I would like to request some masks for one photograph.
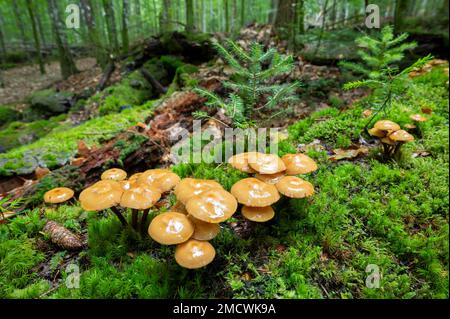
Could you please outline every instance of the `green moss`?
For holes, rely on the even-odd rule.
[[[5,105],[0,105],[0,128],[6,124],[19,119],[20,117],[20,115],[18,111],[14,110],[11,106]],[[1,146],[1,142],[0,144]]]

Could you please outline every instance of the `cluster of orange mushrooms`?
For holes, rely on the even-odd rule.
[[[317,164],[305,154],[288,154],[279,159],[278,155],[249,152],[232,156],[228,162],[235,168],[244,172],[254,174],[254,177],[242,179],[233,185],[230,192],[226,191],[217,181],[189,178],[181,179],[174,173],[167,169],[152,169],[132,175],[127,179],[127,174],[123,169],[113,168],[106,171],[101,175],[101,180],[80,192],[79,200],[82,208],[88,211],[104,211],[109,209],[117,215],[123,225],[129,225],[122,212],[131,210],[131,223],[133,228],[144,233],[149,210],[155,205],[164,193],[174,190],[177,201],[168,212],[162,213],[153,218],[148,227],[148,233],[152,239],[163,245],[177,245],[175,251],[175,260],[180,266],[190,269],[200,268],[212,262],[215,257],[215,249],[209,242],[220,233],[219,223],[226,221],[237,211],[239,203],[243,205],[241,212],[244,217],[255,222],[265,222],[273,218],[275,214],[271,205],[280,200],[280,194],[293,198],[304,198],[310,196],[315,192],[312,184],[294,175],[309,173],[317,169]],[[48,191],[44,196],[45,202],[55,204],[65,202],[73,197],[74,193],[70,188],[60,187]],[[138,224],[139,212],[142,212],[140,228]]]
[[[392,121],[388,120],[380,120],[375,123],[374,127],[368,130],[368,133],[372,136],[378,137],[381,143],[383,148],[383,152],[385,156],[390,157],[394,156],[398,153],[401,146],[405,143],[409,142],[414,141],[414,136],[409,133],[405,130],[401,129],[400,125]],[[423,122],[427,120],[427,118],[419,114],[414,114],[409,117],[417,124],[406,124],[404,128],[413,130],[417,128],[418,123]]]

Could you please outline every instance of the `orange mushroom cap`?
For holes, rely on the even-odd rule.
[[[178,245],[175,250],[175,259],[178,264],[184,268],[193,269],[204,267],[213,261],[215,257],[215,249],[209,242],[191,239],[186,242]]]
[[[233,156],[228,159],[228,163],[233,167],[243,172],[248,173],[255,173],[256,171],[252,168],[250,167],[249,162],[249,157],[251,161],[255,161],[255,157],[258,152],[244,152],[246,153],[241,153]]]
[[[207,190],[198,195],[191,197],[186,204],[186,209],[188,213],[198,219],[211,223],[220,223],[231,217],[235,212],[237,208],[237,202],[235,197],[231,194],[223,189],[216,188],[214,189]]]
[[[159,243],[165,245],[172,245],[181,243],[187,241],[191,237],[194,232],[194,227],[192,223],[187,216],[181,213],[175,212],[165,212],[155,217],[151,222],[149,226],[148,231],[150,237]]]
[[[392,121],[388,120],[380,120],[375,123],[374,128],[384,131],[395,131],[400,129],[400,126],[396,123]]]
[[[200,179],[189,178],[185,178],[180,181],[175,188],[174,193],[179,201],[185,205],[190,198],[196,195],[198,195],[207,190],[216,188],[223,189],[223,187],[217,182],[212,180]]]
[[[391,145],[395,145],[395,141],[392,140],[392,138],[391,140],[389,136],[387,136],[385,137],[380,139],[381,142],[385,144]]]
[[[255,178],[256,178],[268,184],[272,184],[273,185],[277,183],[281,178],[285,176],[285,172],[278,172],[280,173],[270,174],[255,174]]]
[[[44,194],[44,201],[47,203],[55,204],[64,202],[72,198],[75,192],[71,189],[66,187],[59,187],[48,191]]]
[[[117,168],[112,168],[103,172],[101,176],[101,180],[109,180],[120,181],[126,179],[127,175],[127,174],[124,170]]]
[[[377,137],[382,138],[386,136],[386,131],[380,130],[374,127],[370,129],[369,128],[368,133],[372,136],[373,136]]]
[[[159,188],[162,193],[166,192],[170,190],[176,186],[180,181],[180,177],[176,174],[167,169],[151,169],[142,173],[138,178],[138,183],[145,183],[153,185],[155,187]]]
[[[427,118],[423,116],[420,114],[412,114],[414,115],[410,115],[410,119],[411,119],[416,122],[423,122],[427,121]]]
[[[194,226],[194,232],[192,236],[193,239],[200,240],[210,240],[214,238],[218,235],[220,231],[220,227],[218,223],[210,223],[200,220],[196,218],[189,214],[188,218],[190,219]]]
[[[308,156],[304,154],[298,153],[300,154],[287,154],[282,157],[282,161],[286,164],[286,174],[290,175],[305,174],[315,171],[318,167],[315,161]]]
[[[149,185],[143,184],[139,184],[141,185],[131,187],[123,193],[120,202],[120,206],[128,208],[137,209],[146,209],[151,207],[160,199],[161,195],[158,189]]]
[[[123,191],[122,187],[117,181],[109,180],[102,180],[85,189],[80,193],[79,200],[83,209],[89,211],[98,211],[106,209],[119,204]]]
[[[248,162],[249,166],[261,174],[273,174],[278,173],[284,171],[286,167],[283,161],[275,154],[271,154],[255,153],[254,159],[250,156]]]
[[[271,205],[279,200],[280,196],[275,186],[263,182],[255,178],[246,178],[237,182],[232,186],[231,190],[231,194],[236,197],[238,202],[247,206],[256,207],[263,207]]]
[[[310,196],[314,193],[314,188],[312,184],[298,177],[294,176],[286,176],[277,183],[276,187],[280,193],[288,197],[295,198],[302,198]]]
[[[409,124],[405,124],[404,127],[408,129],[415,129],[416,127],[416,125],[408,123]]]
[[[256,222],[266,222],[270,220],[275,216],[275,212],[271,206],[261,207],[253,207],[243,206],[241,211],[243,216],[247,219]]]
[[[406,131],[404,130],[398,130],[389,135],[389,139],[398,142],[409,142],[414,141],[414,137]]]

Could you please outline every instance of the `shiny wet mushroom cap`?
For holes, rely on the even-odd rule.
[[[285,172],[278,172],[280,173],[270,174],[255,174],[255,178],[256,178],[268,184],[276,184],[281,178],[285,176]]]
[[[179,201],[185,205],[190,198],[196,195],[198,195],[205,191],[216,188],[223,189],[221,185],[217,182],[212,180],[200,179],[189,178],[185,178],[180,181],[175,188],[174,193]]]
[[[391,140],[389,136],[387,136],[385,137],[380,139],[381,142],[385,144],[391,145],[395,145],[395,141]]]
[[[276,187],[280,193],[288,197],[293,198],[302,198],[310,196],[314,194],[314,188],[312,184],[298,177],[294,176],[286,176],[277,183]]]
[[[103,172],[101,176],[101,180],[111,180],[118,181],[125,180],[127,176],[127,174],[124,170],[117,168],[111,168],[113,169],[109,169]]]
[[[375,128],[382,131],[395,131],[400,129],[400,126],[396,123],[389,120],[380,120],[375,123],[374,128]]]
[[[270,220],[275,216],[275,212],[271,206],[261,207],[253,207],[243,206],[241,211],[243,216],[247,219],[256,222],[266,222]]]
[[[414,115],[410,115],[410,119],[411,119],[416,122],[423,122],[427,121],[427,118],[419,114],[412,114]]]
[[[71,189],[66,187],[59,187],[48,191],[44,194],[44,201],[47,203],[55,204],[64,202],[72,198],[75,192]]]
[[[210,240],[214,238],[218,235],[220,231],[220,227],[219,224],[215,223],[209,223],[198,219],[190,215],[190,216],[187,217],[190,219],[194,226],[194,232],[192,236],[193,239],[200,240]]]
[[[213,189],[207,190],[198,195],[191,197],[186,204],[186,209],[188,213],[198,219],[211,223],[220,223],[231,217],[235,213],[238,204],[235,197],[224,189],[215,188]]]
[[[386,136],[386,131],[380,130],[374,127],[370,129],[369,128],[368,133],[372,136],[376,136],[374,137],[382,138]]]
[[[287,154],[282,157],[282,161],[285,163],[286,169],[286,174],[290,175],[305,174],[315,171],[318,167],[315,161],[308,156],[304,154],[298,153],[300,154]]]
[[[192,223],[187,216],[181,213],[175,212],[165,212],[155,217],[151,222],[148,229],[148,232],[151,238],[161,244],[166,245],[172,245],[182,243],[186,241],[191,237],[194,232],[194,227]]]
[[[178,175],[167,169],[151,169],[142,173],[138,178],[138,183],[145,183],[150,184],[160,189],[161,193],[167,192],[176,186],[180,182],[180,178]]]
[[[250,167],[249,162],[249,157],[253,162],[255,155],[256,157],[257,152],[244,152],[246,153],[241,153],[233,156],[228,159],[228,163],[234,168],[246,173],[255,173],[256,171],[252,168]]]
[[[236,198],[238,202],[247,206],[256,207],[262,207],[271,205],[279,200],[280,196],[275,186],[263,182],[255,178],[246,178],[237,182],[232,186],[231,190],[231,194]]]
[[[409,142],[414,141],[414,137],[406,131],[404,130],[398,130],[389,135],[389,139],[396,142]]]
[[[256,171],[261,174],[273,174],[285,171],[286,167],[284,163],[276,154],[270,154],[256,153],[253,159],[250,155],[248,162],[250,167]]]
[[[191,239],[186,242],[178,245],[175,250],[175,259],[178,264],[184,268],[193,269],[204,267],[213,261],[215,257],[215,249],[209,242]]]
[[[149,185],[143,184],[139,184],[141,185],[131,187],[122,194],[120,202],[120,206],[128,208],[136,209],[140,210],[150,208],[160,199],[161,195],[160,191],[156,188]]]
[[[114,206],[119,204],[123,191],[122,186],[117,181],[109,180],[102,180],[85,189],[80,193],[79,200],[83,209],[89,211],[98,211],[106,209]]]

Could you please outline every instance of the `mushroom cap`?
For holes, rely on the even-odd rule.
[[[370,129],[369,128],[368,133],[372,136],[373,136],[377,137],[382,138],[386,136],[386,131],[380,130],[374,127]]]
[[[189,214],[200,220],[211,223],[220,223],[231,217],[235,212],[238,205],[235,197],[224,189],[213,189],[207,190],[198,195],[191,197],[186,204],[186,209]]]
[[[253,159],[250,155],[248,162],[249,166],[261,174],[274,174],[286,170],[286,167],[283,161],[275,154],[270,154],[256,153]]]
[[[234,168],[246,173],[255,173],[256,171],[252,168],[250,167],[249,162],[249,158],[251,162],[252,161],[254,161],[255,157],[258,152],[244,152],[246,153],[241,153],[233,156],[228,159],[228,163]]]
[[[415,129],[416,127],[416,125],[408,123],[409,124],[405,124],[404,127],[408,129]]]
[[[66,187],[59,187],[48,191],[44,194],[44,201],[47,203],[52,203],[52,204],[65,202],[66,201],[72,198],[75,192],[71,189]]]
[[[175,259],[178,264],[184,268],[193,269],[204,267],[213,261],[215,257],[215,249],[209,242],[191,239],[186,242],[178,245],[175,250]]]
[[[410,115],[410,119],[411,119],[416,122],[423,122],[427,121],[427,118],[423,116],[420,114],[412,114],[414,115]]]
[[[218,235],[220,231],[220,227],[218,223],[210,223],[200,220],[196,218],[189,214],[188,218],[190,219],[194,226],[194,232],[191,238],[198,240],[210,240],[214,238]]]
[[[119,182],[111,180],[102,180],[85,189],[80,193],[79,200],[83,209],[89,211],[98,211],[106,209],[119,204],[123,191],[122,187]]]
[[[389,135],[389,139],[399,142],[409,142],[414,140],[414,136],[413,136],[406,131],[404,130],[398,130]]]
[[[281,178],[285,176],[285,172],[278,172],[280,173],[270,174],[255,174],[255,178],[256,178],[268,184],[272,184],[273,185],[277,183]]]
[[[286,174],[291,175],[304,174],[309,173],[315,171],[318,167],[315,161],[308,156],[304,154],[299,153],[297,154],[287,154],[282,157],[282,161],[286,164]]]
[[[388,120],[380,120],[375,123],[374,128],[378,129],[379,130],[386,131],[390,130],[391,131],[395,131],[400,129],[400,126],[396,123],[392,121]]]
[[[194,227],[192,223],[187,216],[181,213],[175,212],[166,212],[154,217],[149,226],[148,231],[150,237],[159,243],[165,245],[171,245],[178,244],[182,243],[186,241],[191,237],[194,232]]]
[[[214,189],[214,188],[223,189],[223,187],[217,182],[212,180],[200,179],[189,178],[185,178],[180,181],[175,188],[174,193],[179,201],[185,205],[190,198],[196,195],[198,195],[207,190]]]
[[[139,172],[140,173],[136,173],[132,175],[128,178],[129,181],[133,183],[137,183],[139,178],[143,173]]]
[[[266,222],[270,220],[275,216],[275,212],[271,206],[261,207],[253,207],[243,206],[241,211],[243,216],[247,219],[256,222]]]
[[[237,182],[232,186],[231,190],[231,194],[236,197],[238,202],[247,206],[256,207],[263,207],[271,205],[279,200],[280,196],[275,186],[263,182],[255,178],[246,178]]]
[[[312,184],[298,177],[294,176],[286,176],[277,183],[276,187],[280,193],[288,197],[295,198],[302,198],[310,196],[314,194],[314,188]]]
[[[391,140],[389,136],[387,136],[382,138],[381,137],[380,141],[385,144],[391,145],[395,145],[395,141],[392,140],[392,138]]]
[[[130,187],[129,189],[124,191],[121,198],[120,202],[120,206],[128,208],[137,209],[146,209],[151,207],[160,199],[161,195],[160,191],[156,188],[146,184],[142,184]]]
[[[145,183],[153,185],[155,187],[159,188],[162,193],[166,192],[170,190],[176,186],[180,182],[180,178],[178,175],[167,169],[151,169],[142,173],[138,178],[138,183]]]
[[[103,172],[101,176],[101,180],[109,180],[120,181],[126,179],[127,175],[126,171],[123,170],[118,168],[112,168]]]

